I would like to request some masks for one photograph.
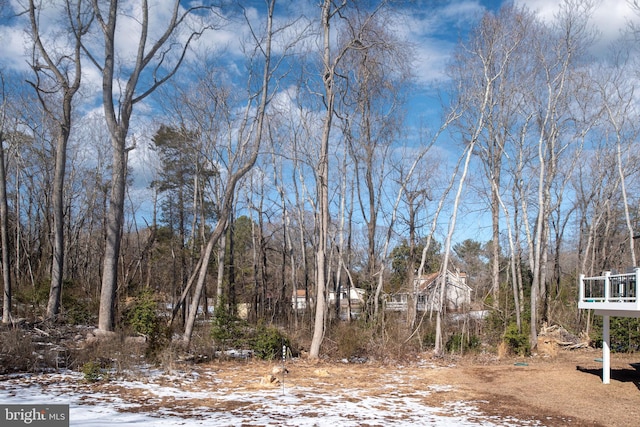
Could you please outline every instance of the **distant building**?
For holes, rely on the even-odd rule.
[[[343,289],[338,294],[334,291],[329,291],[327,301],[328,309],[334,313],[336,310],[336,306],[339,298],[339,312],[340,318],[344,320],[351,316],[351,318],[356,318],[360,315],[365,304],[365,290],[358,288],[351,287],[348,289]],[[292,307],[294,310],[303,311],[307,309],[309,304],[313,303],[313,298],[307,298],[307,292],[303,289],[297,289],[292,296]]]
[[[296,289],[292,297],[292,306],[294,310],[305,310],[307,307],[307,299],[306,290],[302,289]]]
[[[353,287],[349,287],[349,290],[343,289],[339,292],[340,300],[341,304],[346,304],[351,303],[352,305],[357,304],[364,304],[365,290],[358,288]],[[330,291],[328,301],[331,304],[335,304],[338,296],[335,291]]]
[[[386,295],[385,309],[389,311],[407,311],[409,302],[415,291],[417,302],[416,307],[418,311],[439,311],[441,306],[440,301],[440,285],[442,282],[442,277],[441,273],[438,272],[414,278],[413,289]],[[447,312],[459,312],[468,308],[471,302],[471,295],[472,289],[467,283],[467,277],[466,273],[462,273],[447,271],[445,279],[445,290],[444,294]]]

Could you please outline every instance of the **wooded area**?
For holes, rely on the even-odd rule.
[[[186,7],[179,0],[162,12],[145,1],[134,7],[117,1],[71,0],[52,2],[30,0],[5,20],[19,20],[29,35],[29,72],[2,66],[0,125],[0,218],[4,324],[43,319],[54,324],[94,325],[105,333],[132,331],[148,336],[167,335],[188,349],[199,327],[219,348],[240,319],[253,327],[274,326],[317,359],[328,349],[350,357],[369,351],[399,352],[434,347],[435,352],[463,351],[481,342],[493,347],[506,340],[516,352],[535,348],[542,325],[560,325],[575,334],[597,330],[594,318],[577,310],[577,275],[637,266],[634,242],[640,219],[638,73],[638,30],[632,27],[600,58],[591,51],[598,36],[588,19],[594,7],[590,1],[564,0],[554,21],[546,21],[530,10],[510,4],[485,15],[456,48],[444,80],[437,85],[442,111],[437,123],[415,123],[415,50],[399,30],[409,10],[393,1],[325,1],[301,12],[287,1]],[[415,279],[432,272],[464,271],[473,296],[461,314],[446,311],[446,273],[439,282],[439,308],[420,312]],[[235,27],[243,58],[224,44],[204,43]],[[385,310],[385,302],[400,292],[410,296],[405,313]],[[475,240],[482,217],[490,231],[488,241]],[[363,290],[362,307],[351,307],[351,289]],[[150,301],[150,320],[133,320]],[[626,322],[628,336],[638,337],[639,324]],[[348,315],[341,319],[341,294],[347,295]],[[153,175],[150,188],[139,188],[144,176]],[[467,313],[487,312],[480,321]]]

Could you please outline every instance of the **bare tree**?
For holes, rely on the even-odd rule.
[[[291,241],[290,247],[298,249],[291,253],[292,282],[294,301],[300,291],[304,291],[306,307],[310,307],[314,299],[311,295],[311,280],[313,263],[308,255],[306,242],[316,243],[309,232],[308,212],[316,212],[317,204],[308,187],[306,175],[311,173],[315,165],[314,161],[317,157],[316,147],[305,142],[314,137],[315,130],[319,119],[312,110],[306,108],[302,97],[303,91],[296,91],[295,96],[290,98],[291,103],[297,107],[290,114],[283,116],[289,118],[287,125],[287,132],[288,136],[283,143],[289,142],[284,147],[282,155],[291,162],[289,181],[291,204],[289,220],[293,222],[294,227],[290,227]],[[294,322],[297,326],[299,319],[299,310],[296,303]],[[342,245],[339,249],[342,255]],[[312,310],[304,310],[308,313]]]
[[[331,23],[335,16],[346,6],[346,2],[335,4],[330,0],[325,0],[322,5],[320,22],[322,46],[322,67],[321,71],[324,85],[324,93],[323,100],[326,108],[324,116],[318,161],[316,169],[316,192],[317,196],[316,225],[317,232],[316,265],[315,281],[316,285],[316,308],[314,324],[314,331],[309,353],[311,359],[319,359],[320,347],[324,337],[325,327],[326,295],[327,246],[329,221],[329,143],[334,114],[334,108],[336,95],[334,83],[337,65],[345,54],[348,47],[344,47],[334,56],[332,52]]]
[[[433,158],[425,159],[411,179],[407,179],[405,183],[404,201],[405,205],[405,214],[401,219],[402,223],[408,228],[408,236],[409,251],[406,268],[407,276],[405,279],[405,285],[412,291],[411,295],[412,299],[408,311],[408,323],[410,328],[414,328],[417,317],[417,289],[413,289],[417,273],[418,267],[421,262],[420,254],[418,252],[418,242],[421,240],[419,231],[422,225],[421,212],[427,210],[427,203],[433,200],[434,194],[433,190],[435,178],[438,174],[438,159],[434,156]],[[402,209],[400,213],[402,216]]]
[[[524,9],[509,4],[504,6],[496,13],[486,13],[476,29],[472,31],[470,40],[455,56],[453,70],[459,74],[460,90],[466,93],[468,107],[459,124],[466,141],[471,141],[476,130],[477,116],[486,115],[484,128],[478,134],[478,142],[475,150],[480,159],[489,184],[490,192],[490,206],[492,223],[491,258],[491,293],[494,310],[499,307],[500,262],[501,258],[500,241],[501,208],[500,204],[501,180],[504,156],[513,134],[518,115],[522,109],[523,97],[519,94],[520,76],[529,68],[527,62],[531,57],[523,47],[533,25],[533,16]],[[484,80],[487,73],[496,73],[496,80],[492,83],[485,112],[481,107],[484,102],[485,93]]]
[[[636,159],[631,155],[639,130],[636,123],[638,116],[636,108],[634,85],[626,77],[631,73],[625,61],[616,63],[614,69],[610,70],[608,81],[603,83],[600,89],[602,93],[601,97],[606,117],[606,123],[615,142],[616,152],[615,156],[625,219],[631,266],[637,266],[635,251],[635,232],[629,207],[629,199],[626,181],[629,170],[633,169],[632,165]]]
[[[436,353],[441,352],[443,343],[442,327],[446,281],[452,239],[456,224],[458,209],[472,154],[479,146],[479,152],[486,165],[485,169],[491,184],[493,234],[492,269],[492,294],[497,301],[498,294],[500,253],[499,248],[500,177],[502,158],[514,111],[505,108],[511,95],[512,85],[509,79],[513,60],[524,37],[522,26],[527,19],[511,6],[507,6],[496,16],[489,13],[485,15],[479,26],[473,33],[469,44],[458,51],[451,71],[454,79],[456,97],[461,115],[457,126],[461,131],[466,144],[463,165],[452,209],[452,215],[444,247],[444,258],[441,270],[441,278],[438,287],[440,307],[436,320]]]
[[[183,335],[183,344],[188,346],[193,333],[199,298],[205,285],[209,259],[215,246],[223,234],[229,218],[233,211],[233,202],[239,181],[252,169],[257,160],[265,128],[265,119],[267,107],[273,94],[270,90],[270,84],[274,78],[275,71],[286,56],[287,52],[297,41],[297,35],[284,46],[282,55],[272,66],[272,42],[274,33],[282,31],[282,28],[274,28],[274,12],[276,4],[276,0],[269,0],[267,7],[264,34],[259,34],[252,26],[251,31],[254,49],[253,54],[261,59],[262,69],[259,75],[258,90],[250,93],[239,128],[236,141],[230,133],[228,152],[225,157],[227,164],[227,170],[224,187],[218,211],[217,223],[209,238],[200,259],[199,267],[192,278],[195,282],[194,295]]]
[[[336,81],[341,91],[339,112],[342,128],[353,164],[353,173],[356,183],[356,193],[360,214],[367,226],[367,242],[366,279],[374,289],[381,265],[380,251],[383,244],[379,240],[378,229],[380,224],[379,217],[382,213],[384,183],[388,181],[390,152],[397,144],[403,120],[404,97],[411,77],[410,67],[412,54],[411,47],[387,30],[392,27],[393,16],[386,9],[371,16],[357,12],[350,18],[354,21],[343,30],[340,37],[348,44],[351,40],[355,41],[352,49],[348,50],[338,69],[339,75],[344,77]],[[379,302],[376,298],[373,303],[376,313]],[[379,294],[381,290],[377,289],[374,294]]]
[[[10,268],[10,260],[8,212],[7,189],[7,178],[5,164],[5,150],[4,146],[7,134],[6,130],[8,121],[7,112],[8,101],[4,75],[0,72],[0,143],[0,248],[2,255],[1,261],[2,265],[3,303],[3,307],[2,324],[11,323],[12,315],[11,305],[12,301],[12,292]]]
[[[540,304],[546,297],[548,248],[549,240],[549,220],[552,209],[551,191],[559,171],[560,160],[572,145],[573,139],[564,139],[564,131],[575,124],[570,108],[573,85],[572,81],[576,62],[592,38],[591,34],[587,25],[592,6],[589,2],[579,4],[572,0],[565,0],[561,6],[555,33],[550,30],[540,32],[536,36],[536,53],[540,67],[542,87],[531,92],[533,104],[537,110],[535,116],[537,131],[538,162],[537,185],[537,211],[534,230],[529,241],[530,259],[532,272],[530,336],[531,349],[537,345],[537,332]],[[575,135],[581,132],[570,134]]]
[[[82,0],[75,1],[67,0],[60,13],[65,15],[71,37],[68,49],[59,50],[48,34],[42,34],[39,15],[46,9],[43,3],[29,0],[28,10],[34,44],[33,59],[31,65],[37,81],[31,83],[37,92],[38,97],[45,111],[56,124],[55,147],[55,168],[52,191],[54,228],[53,237],[53,257],[49,298],[46,314],[47,318],[55,320],[59,312],[64,270],[64,194],[67,157],[67,147],[72,127],[73,99],[80,87],[82,74],[81,63],[81,39],[88,31],[92,22],[92,15]],[[51,96],[60,95],[60,99]]]
[[[13,214],[16,219],[28,217],[29,221],[23,223],[19,220],[13,221],[13,234],[15,250],[13,259],[15,283],[16,290],[22,284],[35,285],[49,280],[51,267],[51,198],[49,194],[53,185],[53,166],[52,159],[55,155],[55,142],[52,137],[56,132],[56,127],[43,110],[34,91],[27,85],[15,85],[15,95],[12,99],[11,109],[15,122],[12,126],[14,131],[10,135],[5,166],[13,189],[7,191],[11,193]]]
[[[444,255],[438,287],[440,308],[437,314],[435,352],[442,353],[443,339],[442,328],[446,281],[453,235],[456,225],[458,210],[472,154],[481,140],[487,141],[483,151],[489,163],[488,174],[492,183],[492,196],[497,208],[500,209],[498,189],[501,158],[504,147],[504,138],[509,133],[503,118],[498,115],[496,105],[500,105],[500,93],[508,90],[508,85],[504,83],[517,50],[523,37],[517,27],[513,35],[509,30],[505,31],[500,26],[500,21],[488,14],[484,18],[471,40],[469,47],[462,48],[457,58],[456,66],[452,68],[456,93],[456,100],[461,107],[463,122],[461,127],[466,144],[463,165],[458,181],[458,185],[452,208],[452,214],[444,246]],[[499,230],[495,224],[492,232],[499,235]],[[496,210],[492,209],[494,222],[497,216]],[[497,275],[495,263],[492,274]],[[494,255],[498,242],[494,241]],[[485,133],[487,128],[491,129],[486,137]],[[476,65],[471,67],[467,61]],[[504,13],[508,15],[511,9]]]
[[[382,8],[385,2],[381,2],[373,10],[351,20],[347,18],[348,3],[344,1],[337,3],[330,0],[324,0],[321,7],[320,26],[322,46],[322,63],[320,71],[323,83],[322,99],[324,108],[324,117],[322,123],[322,133],[320,137],[318,158],[317,165],[315,169],[317,205],[316,210],[316,228],[317,236],[316,259],[316,306],[313,337],[310,348],[309,357],[316,360],[319,356],[320,347],[324,337],[325,328],[327,275],[329,263],[328,258],[329,251],[328,247],[330,215],[329,202],[329,189],[330,141],[338,94],[339,92],[337,79],[339,75],[339,67],[350,50],[367,49],[357,37],[373,23],[373,18]],[[333,44],[333,39],[331,27],[337,17],[345,18],[346,26],[353,26],[354,31],[348,33],[336,48]]]
[[[102,55],[92,51],[84,44],[85,52],[103,75],[103,105],[107,126],[110,132],[113,157],[112,172],[112,182],[107,223],[106,247],[103,262],[103,270],[98,329],[111,332],[114,328],[116,296],[118,276],[118,263],[123,225],[128,152],[135,147],[127,146],[127,140],[134,106],[146,98],[167,81],[177,72],[184,59],[190,43],[201,35],[209,26],[202,25],[199,30],[188,34],[184,40],[174,40],[180,30],[184,27],[194,11],[204,9],[202,5],[183,10],[180,0],[174,2],[168,23],[158,35],[150,33],[149,5],[147,0],[143,0],[140,6],[140,15],[136,18],[138,35],[130,34],[126,39],[127,44],[136,39],[136,51],[131,64],[118,64],[118,60],[126,56],[120,52],[125,46],[118,45],[117,33],[119,20],[122,16],[117,0],[104,3],[92,0],[96,20],[102,33],[104,50]],[[120,80],[125,82],[124,89],[116,86]],[[126,71],[126,76],[118,74]]]

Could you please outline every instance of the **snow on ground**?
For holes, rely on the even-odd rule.
[[[424,404],[424,397],[431,393],[441,393],[450,390],[449,386],[434,385],[414,392],[408,392],[406,387],[390,385],[380,395],[372,396],[359,389],[341,389],[329,394],[325,389],[295,385],[269,388],[231,387],[216,378],[215,371],[173,373],[151,372],[144,378],[128,379],[121,378],[98,384],[84,383],[82,373],[67,372],[35,375],[12,375],[0,377],[0,404],[69,404],[71,426],[202,426],[350,426],[373,425],[413,426],[417,425],[446,427],[461,426],[530,426],[539,424],[533,421],[489,417],[478,412],[473,403],[460,401],[446,404],[442,407],[429,407]],[[202,390],[202,376],[213,386]]]

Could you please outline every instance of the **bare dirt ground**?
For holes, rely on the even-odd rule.
[[[561,351],[554,357],[513,358],[498,360],[492,357],[473,357],[437,359],[425,355],[422,359],[401,365],[372,363],[356,364],[313,362],[302,360],[288,361],[286,365],[289,371],[284,380],[284,387],[312,387],[319,392],[334,393],[346,388],[364,390],[371,396],[384,392],[390,381],[402,392],[413,395],[427,389],[441,391],[422,395],[426,406],[441,407],[453,402],[472,401],[483,415],[495,416],[499,419],[517,419],[547,426],[632,426],[640,424],[640,372],[640,355],[611,354],[611,384],[603,385],[601,377],[601,350],[582,349],[570,351]],[[268,373],[273,365],[265,362],[249,361],[245,362],[216,362],[206,365],[230,388],[262,388],[257,379],[264,373]],[[232,408],[219,407],[219,411]]]
[[[325,360],[313,361],[301,358],[286,361],[287,375],[276,374],[274,382],[265,381],[281,363],[252,360],[218,360],[197,364],[176,363],[174,369],[149,372],[92,383],[79,380],[81,374],[0,375],[0,393],[10,400],[23,398],[25,393],[40,401],[44,395],[59,399],[74,395],[83,408],[105,405],[130,414],[163,414],[182,422],[204,422],[196,425],[324,425],[375,426],[399,425],[478,426],[640,426],[640,354],[611,354],[611,384],[602,384],[601,351],[593,349],[561,350],[554,357],[501,358],[489,354],[458,357],[433,358],[429,352],[401,363],[370,362],[359,364]]]
[[[639,355],[613,354],[611,360],[611,384],[603,385],[602,378],[601,350],[588,349],[584,350],[562,351],[554,358],[540,358],[512,359],[483,364],[473,360],[460,360],[455,368],[432,371],[427,379],[453,385],[458,398],[475,400],[484,414],[508,415],[521,419],[536,419],[546,426],[631,426],[640,424],[640,374],[637,363],[640,359]],[[523,361],[528,366],[520,366]]]

